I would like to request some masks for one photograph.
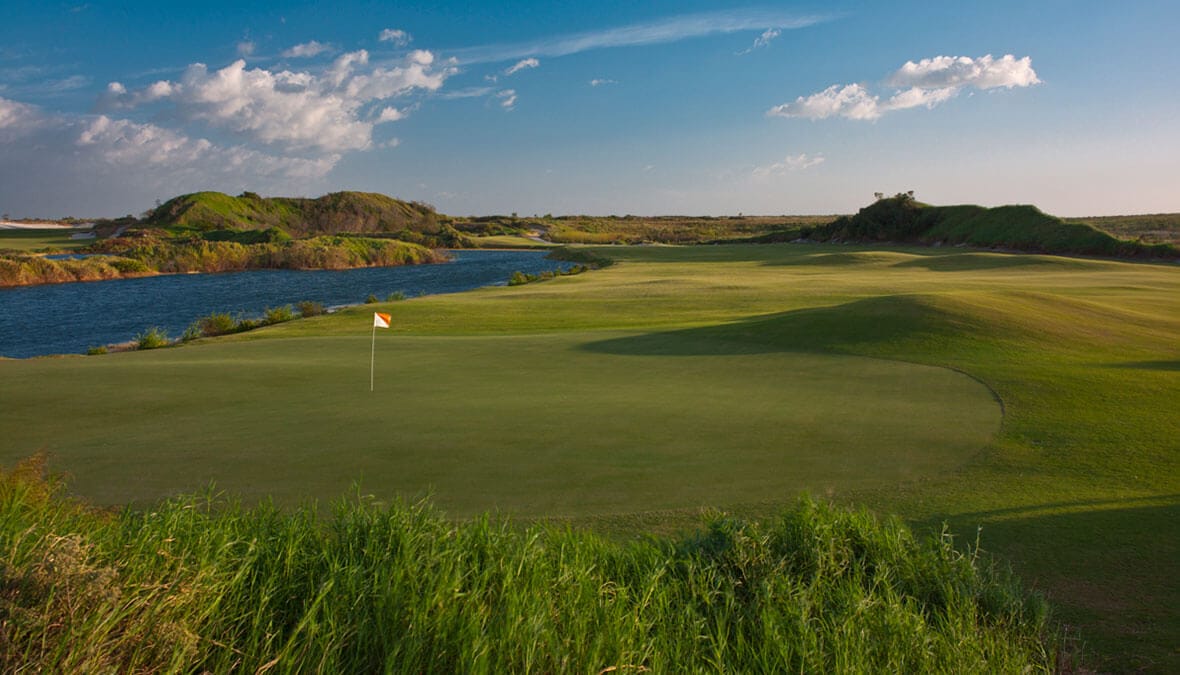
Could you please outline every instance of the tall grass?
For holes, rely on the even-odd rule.
[[[447,520],[424,503],[382,505],[365,498],[339,500],[325,518],[310,506],[288,513],[266,505],[248,508],[212,493],[170,500],[148,511],[100,512],[70,501],[34,460],[0,475],[0,670],[40,672],[450,672],[460,670],[523,672],[691,671],[892,672],[930,671],[997,672],[1047,671],[1053,666],[1056,646],[1044,603],[976,554],[962,554],[947,537],[919,540],[903,525],[805,499],[769,523],[747,523],[711,514],[692,535],[622,543],[548,524],[522,528],[488,516],[460,524]]]

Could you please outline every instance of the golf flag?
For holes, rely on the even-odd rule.
[[[370,384],[370,391],[373,391],[374,387],[375,355],[375,333],[377,328],[389,328],[391,324],[391,314],[376,312],[374,314],[371,343]]]

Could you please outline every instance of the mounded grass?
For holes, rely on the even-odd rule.
[[[435,348],[439,356],[414,379],[379,378],[379,387],[402,387],[403,400],[357,412],[355,423],[370,424],[374,434],[397,434],[399,407],[415,396],[438,396],[436,419],[467,415],[463,400],[521,399],[516,425],[525,430],[555,408],[577,406],[580,385],[626,371],[616,396],[629,403],[627,378],[644,378],[643,365],[669,372],[703,368],[700,379],[672,389],[660,403],[640,395],[624,411],[627,433],[650,444],[640,412],[646,404],[664,415],[682,400],[712,395],[718,406],[760,405],[747,386],[779,398],[798,384],[778,371],[822,357],[832,364],[900,362],[959,370],[997,393],[1004,406],[1003,424],[984,450],[923,478],[884,476],[879,484],[834,484],[832,497],[900,515],[924,529],[948,522],[957,533],[980,532],[983,549],[1008,557],[1025,580],[1045,593],[1082,642],[1086,668],[1167,672],[1180,670],[1173,636],[1180,633],[1174,516],[1180,503],[1180,418],[1174,414],[1180,391],[1180,270],[1177,266],[930,249],[878,250],[844,246],[697,247],[608,249],[621,264],[590,274],[522,286],[366,307],[255,331],[185,349],[0,364],[5,464],[38,448],[12,446],[15,434],[32,435],[25,427],[43,428],[48,438],[71,435],[50,429],[89,420],[91,439],[103,417],[86,412],[97,400],[71,397],[77,373],[96,366],[124,385],[106,393],[149,388],[124,415],[161,419],[184,427],[211,408],[222,414],[206,418],[205,432],[230,436],[239,461],[257,461],[256,476],[299,463],[301,457],[264,452],[252,427],[266,418],[291,419],[289,387],[309,386],[320,407],[299,409],[309,439],[345,457],[354,450],[315,432],[315,412],[335,409],[333,382],[364,382],[371,311],[393,311],[394,329],[379,335],[378,366],[400,368],[381,348],[400,343]],[[695,508],[570,517],[614,532],[679,531],[695,522]],[[468,370],[479,352],[490,376],[520,365],[565,375],[557,381],[518,390],[504,389]],[[112,434],[92,448],[111,475],[122,476],[114,490],[138,489],[125,439]],[[233,379],[247,363],[240,355],[288,352],[295,357],[267,371],[276,400],[263,400],[261,385]],[[718,496],[706,502],[742,514],[769,518],[792,496]],[[176,435],[160,427],[149,464],[175,462]],[[871,412],[864,396],[850,396],[841,407],[840,424],[851,425]],[[362,352],[347,375],[334,368],[329,344]],[[226,378],[217,398],[195,397],[189,383],[164,374],[192,376],[198,393],[211,391],[200,379]],[[721,379],[723,363],[751,363],[752,376]],[[217,400],[243,388],[254,395],[232,407]],[[503,402],[493,428],[508,429],[510,405]],[[631,492],[662,494],[667,488],[647,481]],[[445,472],[444,457],[422,453],[422,461]],[[471,390],[431,391],[464,380]],[[502,473],[478,478],[483,483],[515,479]],[[210,441],[208,453],[222,452],[223,436]],[[21,407],[35,391],[44,405]],[[208,466],[199,454],[187,458],[194,466]],[[554,445],[526,448],[539,456]],[[594,433],[611,432],[610,424],[597,424]],[[662,391],[648,382],[638,392]]]

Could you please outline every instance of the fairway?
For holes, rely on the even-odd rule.
[[[803,490],[821,494],[894,484],[951,471],[980,451],[1000,426],[1000,408],[984,385],[951,370],[864,357],[797,353],[743,353],[740,345],[672,335],[659,339],[662,354],[645,353],[647,341],[630,334],[583,332],[555,336],[467,337],[410,337],[380,332],[376,392],[368,392],[369,336],[252,341],[88,358],[45,359],[5,364],[0,426],[7,430],[5,463],[44,448],[55,468],[70,472],[72,490],[100,504],[144,502],[213,485],[249,499],[272,497],[288,506],[311,499],[326,501],[347,493],[352,483],[381,499],[431,494],[436,503],[457,516],[497,509],[530,516],[585,515],[784,501]]]
[[[693,527],[702,505],[754,517],[770,516],[801,491],[899,516],[927,532],[948,525],[961,542],[978,541],[1050,598],[1058,619],[1074,627],[1102,669],[1177,670],[1174,636],[1179,628],[1175,514],[1180,502],[1180,376],[1180,270],[1178,266],[962,250],[784,245],[598,248],[619,262],[604,270],[538,283],[364,306],[174,349],[80,357],[0,361],[0,461],[8,465],[41,449],[49,454],[49,469],[71,473],[70,490],[98,503],[146,505],[157,497],[215,486],[253,502],[271,495],[282,504],[341,497],[355,484],[379,501],[427,494],[451,516],[466,517],[495,509],[525,518],[554,516],[627,535]],[[377,391],[368,392],[370,331],[374,309],[394,315],[392,330],[377,332]]]

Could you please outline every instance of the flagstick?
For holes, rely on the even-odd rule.
[[[371,362],[370,377],[370,391],[374,391],[374,375],[375,353],[375,336],[376,324],[375,321],[372,330]]]

